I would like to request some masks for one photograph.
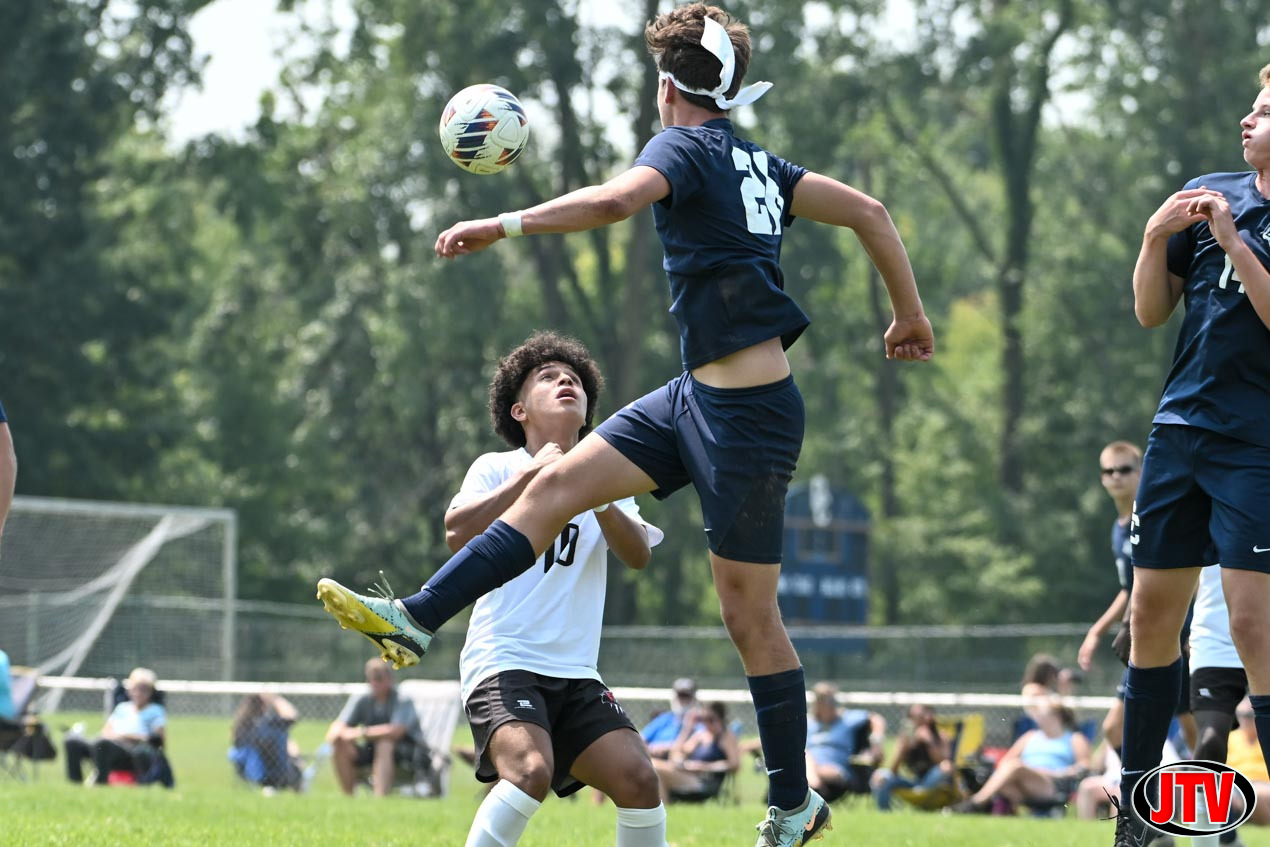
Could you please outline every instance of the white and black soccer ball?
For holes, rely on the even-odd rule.
[[[465,88],[454,95],[444,109],[440,120],[439,133],[445,152],[455,164],[472,173],[484,175],[497,173],[512,163],[524,152],[529,138],[529,125],[523,106],[511,92],[493,84],[479,84]]]

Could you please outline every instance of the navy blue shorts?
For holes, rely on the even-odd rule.
[[[1227,567],[1270,573],[1270,448],[1241,441],[1198,427],[1158,424],[1153,428],[1144,458],[1134,514],[1133,566],[1160,569],[1206,566],[1217,563]]]
[[[772,384],[740,389],[719,389],[696,382],[687,372],[634,402],[603,422],[595,431],[654,480],[658,488],[652,493],[661,500],[691,482],[698,492],[710,551],[723,558],[752,563],[779,563],[781,559],[785,494],[797,464],[804,432],[805,412],[802,398],[791,376]]]

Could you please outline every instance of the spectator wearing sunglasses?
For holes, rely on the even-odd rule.
[[[1111,530],[1111,548],[1121,588],[1107,609],[1090,628],[1078,652],[1078,663],[1083,670],[1089,669],[1105,634],[1113,624],[1121,625],[1112,643],[1113,651],[1127,667],[1130,646],[1128,616],[1130,594],[1133,586],[1132,543],[1133,534],[1132,515],[1140,477],[1142,451],[1137,445],[1127,441],[1113,441],[1104,447],[1099,456],[1099,473],[1102,486],[1115,504],[1118,513]],[[1124,680],[1117,688],[1118,701],[1108,712],[1103,722],[1103,735],[1118,755],[1122,741]],[[1174,712],[1180,721],[1186,746],[1193,751],[1197,740],[1196,724],[1190,712],[1189,684],[1185,684]],[[1184,647],[1189,639],[1189,615],[1181,637]],[[1183,649],[1184,678],[1188,678]]]

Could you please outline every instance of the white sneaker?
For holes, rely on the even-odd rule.
[[[798,809],[786,811],[773,806],[768,808],[767,818],[756,827],[760,833],[755,847],[799,847],[822,837],[824,832],[832,829],[829,807],[815,791],[809,790],[806,800]]]

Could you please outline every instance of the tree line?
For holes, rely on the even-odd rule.
[[[656,130],[655,79],[638,26],[584,24],[577,1],[355,0],[351,38],[318,27],[263,101],[261,117],[241,139],[210,135],[178,148],[166,137],[165,96],[197,81],[201,62],[188,33],[191,18],[208,0],[52,0],[0,6],[0,390],[22,458],[18,493],[229,506],[241,516],[241,596],[308,603],[319,575],[367,585],[381,568],[400,585],[423,581],[444,559],[442,513],[476,453],[501,448],[487,425],[485,389],[495,360],[537,327],[569,331],[591,345],[609,380],[601,416],[673,377],[680,364],[650,215],[590,234],[528,238],[449,264],[431,256],[436,233],[451,221],[516,209],[614,174]],[[1256,95],[1256,71],[1270,59],[1270,34],[1251,0],[914,0],[903,32],[885,0],[755,0],[728,7],[752,24],[756,42],[750,77],[774,80],[775,91],[735,116],[742,133],[797,162],[851,183],[886,202],[904,237],[938,337],[936,360],[921,368],[884,360],[885,297],[867,259],[850,234],[796,222],[783,249],[787,286],[814,320],[790,356],[809,410],[800,477],[821,472],[865,501],[873,513],[873,619],[879,623],[1091,620],[1115,589],[1107,536],[1113,510],[1097,484],[1097,450],[1110,439],[1146,440],[1176,330],[1143,331],[1133,319],[1130,277],[1145,220],[1166,195],[1200,172],[1242,169],[1237,122]],[[646,573],[612,572],[609,622],[706,623],[716,620],[697,505],[689,493],[641,506],[668,534]],[[448,94],[476,81],[503,84],[532,106],[535,136],[528,154],[498,177],[473,178],[444,161],[435,123]]]

